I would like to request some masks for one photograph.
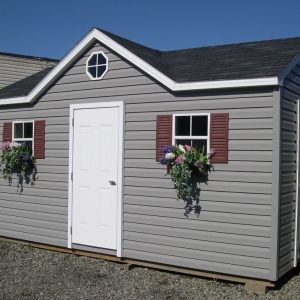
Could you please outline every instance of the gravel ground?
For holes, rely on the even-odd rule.
[[[51,251],[0,241],[0,299],[104,299],[196,299],[290,299],[300,299],[300,269],[295,269],[295,275],[287,281],[283,282],[275,289],[270,290],[266,296],[251,295],[246,292],[243,285],[194,277],[137,267],[129,271],[125,271],[123,264]]]

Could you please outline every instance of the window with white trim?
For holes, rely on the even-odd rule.
[[[188,145],[195,147],[199,149],[205,148],[205,152],[207,152],[209,148],[210,122],[210,114],[173,114],[173,144],[177,144]]]
[[[19,143],[25,142],[27,147],[28,145],[30,149],[33,156],[34,154],[34,122],[32,121],[25,121],[23,122],[19,121],[15,121],[17,122],[13,122],[13,131],[12,136],[13,141],[15,141]]]
[[[108,70],[108,57],[101,51],[97,52],[93,52],[87,60],[86,63],[86,73],[90,78],[92,80],[101,80]]]

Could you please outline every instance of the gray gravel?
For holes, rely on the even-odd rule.
[[[194,277],[137,267],[129,271],[125,271],[123,264],[85,257],[45,250],[2,241],[0,241],[0,299],[132,299],[223,299],[300,299],[300,268],[296,269],[295,275],[286,282],[282,281],[277,289],[270,290],[266,296],[260,296],[247,294],[243,285]]]

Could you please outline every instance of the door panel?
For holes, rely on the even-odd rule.
[[[119,138],[118,107],[105,107],[103,108],[81,109],[74,110],[73,164],[73,201],[72,224],[72,242],[79,244],[116,250],[117,244],[117,200],[119,185],[117,182]]]

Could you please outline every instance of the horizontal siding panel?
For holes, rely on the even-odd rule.
[[[251,277],[264,279],[268,279],[268,270],[256,268],[252,268],[243,266],[239,266],[230,264],[226,264],[204,261],[199,258],[197,260],[193,259],[183,258],[174,257],[170,255],[165,255],[139,251],[128,249],[124,249],[124,256],[131,258],[144,260],[154,262],[170,265],[180,266],[185,268],[198,269],[221,273]]]
[[[272,108],[266,107],[268,108],[256,108],[250,109],[252,108],[246,109],[248,108],[242,109],[221,109],[222,113],[229,113],[230,118],[229,123],[231,119],[248,119],[249,115],[254,116],[258,119],[261,118],[266,119],[264,118],[269,118],[273,117],[273,112]],[[131,113],[127,111],[128,103],[126,106],[126,117],[125,115],[126,122],[152,121],[156,120],[156,115],[163,113],[153,112],[139,112]],[[179,111],[174,111],[172,104],[172,111],[167,111],[170,113],[176,113],[180,114],[181,113],[191,112],[195,113],[195,111],[203,112],[209,112],[221,110],[218,108],[214,108],[209,110],[204,107],[199,110],[196,109],[192,110],[189,107],[184,110],[182,107]]]
[[[240,161],[229,161],[229,164],[214,164],[214,171],[211,171],[211,173],[221,171],[226,171],[247,172],[272,172],[272,162],[252,162],[244,161],[246,162]],[[130,159],[126,158],[125,161],[125,168],[141,168],[145,169],[157,168],[164,172],[166,171],[166,167],[156,162],[155,159],[149,159],[145,158],[137,159],[138,158]]]
[[[188,219],[185,217],[179,218],[167,217],[165,216],[163,217],[151,215],[151,216],[145,214],[141,215],[133,213],[128,213],[124,212],[124,222],[136,223],[137,224],[152,225],[164,227],[169,227],[185,229],[190,230],[201,230],[209,232],[213,232],[233,234],[239,234],[247,236],[263,237],[270,238],[270,227],[266,226],[262,226],[242,224],[237,225],[233,223],[224,223],[220,220],[219,222],[215,222],[211,220],[201,220],[197,218],[193,218]]]
[[[36,210],[38,210],[39,204],[42,205],[40,209],[44,209],[42,207],[51,207],[49,206],[53,207],[54,212],[56,209],[63,212],[67,211],[67,207],[68,203],[67,199],[62,199],[46,197],[32,197],[31,195],[27,195],[15,193],[7,193],[1,192],[0,195],[0,203],[9,202],[4,205],[5,204],[1,204],[1,206],[9,207],[14,208],[18,205],[22,205],[22,202],[26,203],[30,203],[34,205],[36,205]],[[50,211],[52,210],[48,210],[48,212]],[[26,205],[28,204],[23,204]]]
[[[288,173],[282,174],[282,181],[283,183],[287,183],[291,181],[293,182],[296,181],[296,174],[293,172],[286,172]]]
[[[56,238],[52,237],[34,234],[9,230],[3,229],[0,228],[0,236],[2,236],[21,240],[25,240],[29,242],[34,242],[39,243],[53,245],[51,246],[67,247],[67,238],[63,239]]]
[[[296,151],[297,149],[297,147],[296,142],[289,141],[285,140],[282,140],[282,144],[281,149],[284,151]]]
[[[52,213],[57,214],[66,215],[68,214],[68,210],[67,206],[56,206],[51,203],[47,204],[42,204],[34,202],[33,203],[22,201],[24,199],[21,199],[21,201],[15,202],[17,201],[0,200],[0,207],[3,208],[17,209],[24,210],[39,212]],[[59,203],[62,204],[64,203]]]
[[[218,106],[218,109],[226,109],[224,110],[235,108],[233,109],[242,108],[259,108],[272,107],[272,98],[262,98],[256,97],[251,99],[250,102],[248,98],[244,101],[238,101],[235,99],[225,101],[216,99],[214,101],[208,100],[201,100],[201,106],[205,107],[205,109],[214,109]],[[147,112],[151,111],[160,112],[170,112],[170,103],[158,102],[157,101],[156,105],[145,103],[141,106],[140,103],[132,104],[127,104],[126,110],[130,113],[137,112]],[[184,100],[184,106],[191,110],[199,110],[199,101],[194,101]],[[183,102],[172,102],[172,110],[182,110]]]
[[[281,171],[284,172],[295,172],[296,170],[296,165],[293,161],[291,162],[284,162],[286,161],[282,162]]]
[[[267,194],[271,194],[271,184],[263,183],[265,184],[255,183],[250,183],[236,182],[232,183],[226,182],[217,182],[211,181],[205,186],[205,190],[218,191],[232,192],[251,193],[257,194],[260,193]],[[150,179],[142,178],[128,177],[124,180],[124,184],[129,186],[142,187],[165,188],[173,188],[173,184],[171,179],[166,179],[162,178],[158,179],[154,178]]]
[[[211,200],[201,200],[201,209],[208,211],[220,212],[237,213],[243,213],[247,212],[247,214],[264,215],[271,215],[271,206],[267,205],[263,205],[243,204],[237,202],[229,203],[224,201],[220,202],[216,201],[212,202]],[[124,198],[124,204],[129,204],[134,205],[158,207],[171,208],[188,208],[188,207],[186,202],[178,202],[173,199],[164,198],[148,197],[133,196],[125,195]]]
[[[127,248],[128,249],[136,251],[143,251],[160,255],[160,254],[174,256],[181,260],[181,258],[190,258],[198,260],[202,260],[212,262],[225,263],[233,265],[238,265],[250,267],[254,267],[262,269],[267,269],[269,266],[269,260],[267,259],[257,258],[242,256],[224,254],[212,252],[208,252],[183,248],[175,247],[170,247],[161,245],[129,241],[125,240],[124,243],[124,254]]]
[[[45,189],[63,191],[67,191],[68,188],[66,183],[60,182],[56,182],[51,185],[49,182],[36,180],[32,184],[24,185],[24,189],[28,190],[31,189]],[[16,178],[15,180],[13,180],[10,186],[11,188],[15,188],[15,190],[18,186],[18,182]],[[2,191],[2,186],[1,184],[2,182],[0,180],[0,185]],[[6,184],[3,185],[6,186]]]
[[[232,191],[228,192],[223,192],[203,190],[201,193],[201,199],[210,200],[235,202],[235,201],[243,203],[252,203],[271,204],[271,195],[265,194],[259,194],[237,193],[233,193]],[[176,198],[176,194],[174,189],[163,189],[147,187],[136,187],[124,186],[124,195],[134,195],[143,197],[146,195],[150,197],[169,198],[175,200]]]
[[[203,210],[198,217],[200,221],[207,221],[227,223],[243,224],[247,225],[266,226],[270,226],[270,216],[261,216],[242,214],[224,213],[205,211]],[[124,204],[124,212],[127,213],[144,215],[151,216],[167,217],[179,219],[185,219],[186,217],[181,209],[169,208],[154,207],[144,206],[132,205]]]
[[[283,193],[295,190],[295,184],[294,182],[290,183],[289,182],[287,183],[283,183],[281,188],[281,192]]]
[[[37,187],[29,188],[31,187],[26,185],[24,188],[22,195],[26,195],[30,196],[57,198],[64,199],[68,199],[68,195],[67,191],[58,190],[44,189],[40,189]],[[1,186],[1,192],[5,193],[18,194],[18,190],[14,187],[8,186],[3,185],[5,186]]]
[[[36,234],[48,236],[60,238],[66,238],[68,229],[67,223],[62,223],[37,220],[33,219],[10,216],[1,215],[0,220],[0,228],[7,229],[12,229],[10,230]]]
[[[167,226],[160,226],[140,224],[125,222],[124,225],[124,232],[130,232],[135,233],[161,235],[161,236],[178,237],[187,239],[191,239],[201,241],[209,241],[219,243],[225,243],[237,245],[243,245],[247,246],[256,247],[269,248],[270,244],[270,238],[266,237],[251,236],[247,235],[239,234],[222,233],[210,231],[203,229],[202,226],[195,230],[190,229]]]
[[[67,222],[67,216],[58,214],[40,212],[30,211],[22,211],[17,209],[3,208],[2,206],[1,211],[1,218],[3,215],[10,216],[21,217],[39,220],[43,220],[61,223]]]
[[[270,173],[242,172],[237,172],[215,171],[208,174],[210,181],[220,181],[233,182],[237,181],[242,182],[247,182],[268,183],[272,183],[272,177]],[[160,169],[151,169],[129,168],[125,168],[126,177],[131,177],[160,178],[161,174]],[[294,178],[294,174],[290,175]],[[169,174],[166,178],[170,178]],[[290,178],[291,177],[285,177]]]
[[[169,246],[171,250],[170,253],[172,256],[172,250],[177,247],[182,253],[183,258],[184,256],[185,249],[194,250],[199,250],[199,257],[205,260],[205,256],[209,257],[208,252],[213,248],[212,255],[213,257],[219,253],[221,257],[223,254],[227,254],[239,256],[246,256],[256,258],[262,258],[269,259],[269,249],[256,247],[237,245],[231,245],[227,243],[214,242],[194,240],[190,239],[175,237],[163,236],[159,235],[131,232],[124,232],[124,238],[125,242],[124,245],[126,248],[126,242],[129,246],[133,242],[137,243],[150,244],[154,244],[153,248],[154,252],[156,247],[164,246],[165,249]]]
[[[297,130],[297,126],[295,121],[283,120],[282,123],[282,128],[283,130],[287,130],[296,131]]]

